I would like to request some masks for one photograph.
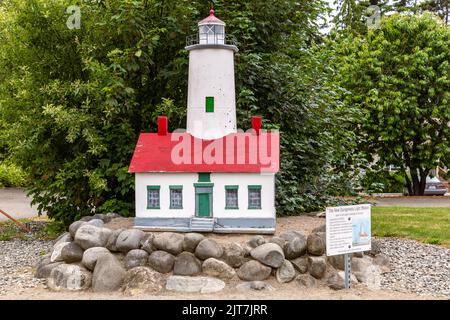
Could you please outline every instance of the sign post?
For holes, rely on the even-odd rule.
[[[345,279],[345,288],[350,288],[351,278],[351,257],[352,253],[371,250],[371,205],[369,204],[335,207],[326,208],[326,240],[327,256],[344,255]]]

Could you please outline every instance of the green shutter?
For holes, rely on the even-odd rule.
[[[198,182],[211,182],[210,177],[210,173],[198,173]]]
[[[206,111],[207,113],[211,113],[214,112],[214,97],[206,97]]]

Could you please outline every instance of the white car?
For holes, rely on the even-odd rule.
[[[427,177],[426,182],[425,193],[423,194],[428,195],[439,195],[443,196],[444,195],[448,192],[448,188],[436,177],[433,178]]]

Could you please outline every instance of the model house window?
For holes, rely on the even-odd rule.
[[[251,209],[261,209],[261,186],[259,185],[254,185],[252,186],[248,186],[248,208]]]
[[[225,195],[226,205],[226,209],[238,209],[238,186],[225,186]]]
[[[147,208],[150,209],[160,209],[160,186],[147,186]]]
[[[182,209],[182,186],[170,186],[170,209]]]
[[[206,111],[207,113],[211,113],[214,112],[214,97],[206,97]]]

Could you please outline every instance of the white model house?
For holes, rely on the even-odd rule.
[[[267,133],[261,130],[261,117],[252,117],[252,129],[247,132],[238,131],[236,125],[235,85],[234,72],[234,55],[238,48],[227,41],[225,34],[225,23],[215,17],[213,9],[209,16],[199,23],[199,34],[188,39],[189,63],[189,77],[187,113],[187,130],[169,133],[167,117],[158,117],[158,133],[141,133],[128,171],[135,174],[136,210],[135,227],[148,230],[217,232],[242,232],[275,233],[275,174],[279,168],[279,137],[278,132]]]

